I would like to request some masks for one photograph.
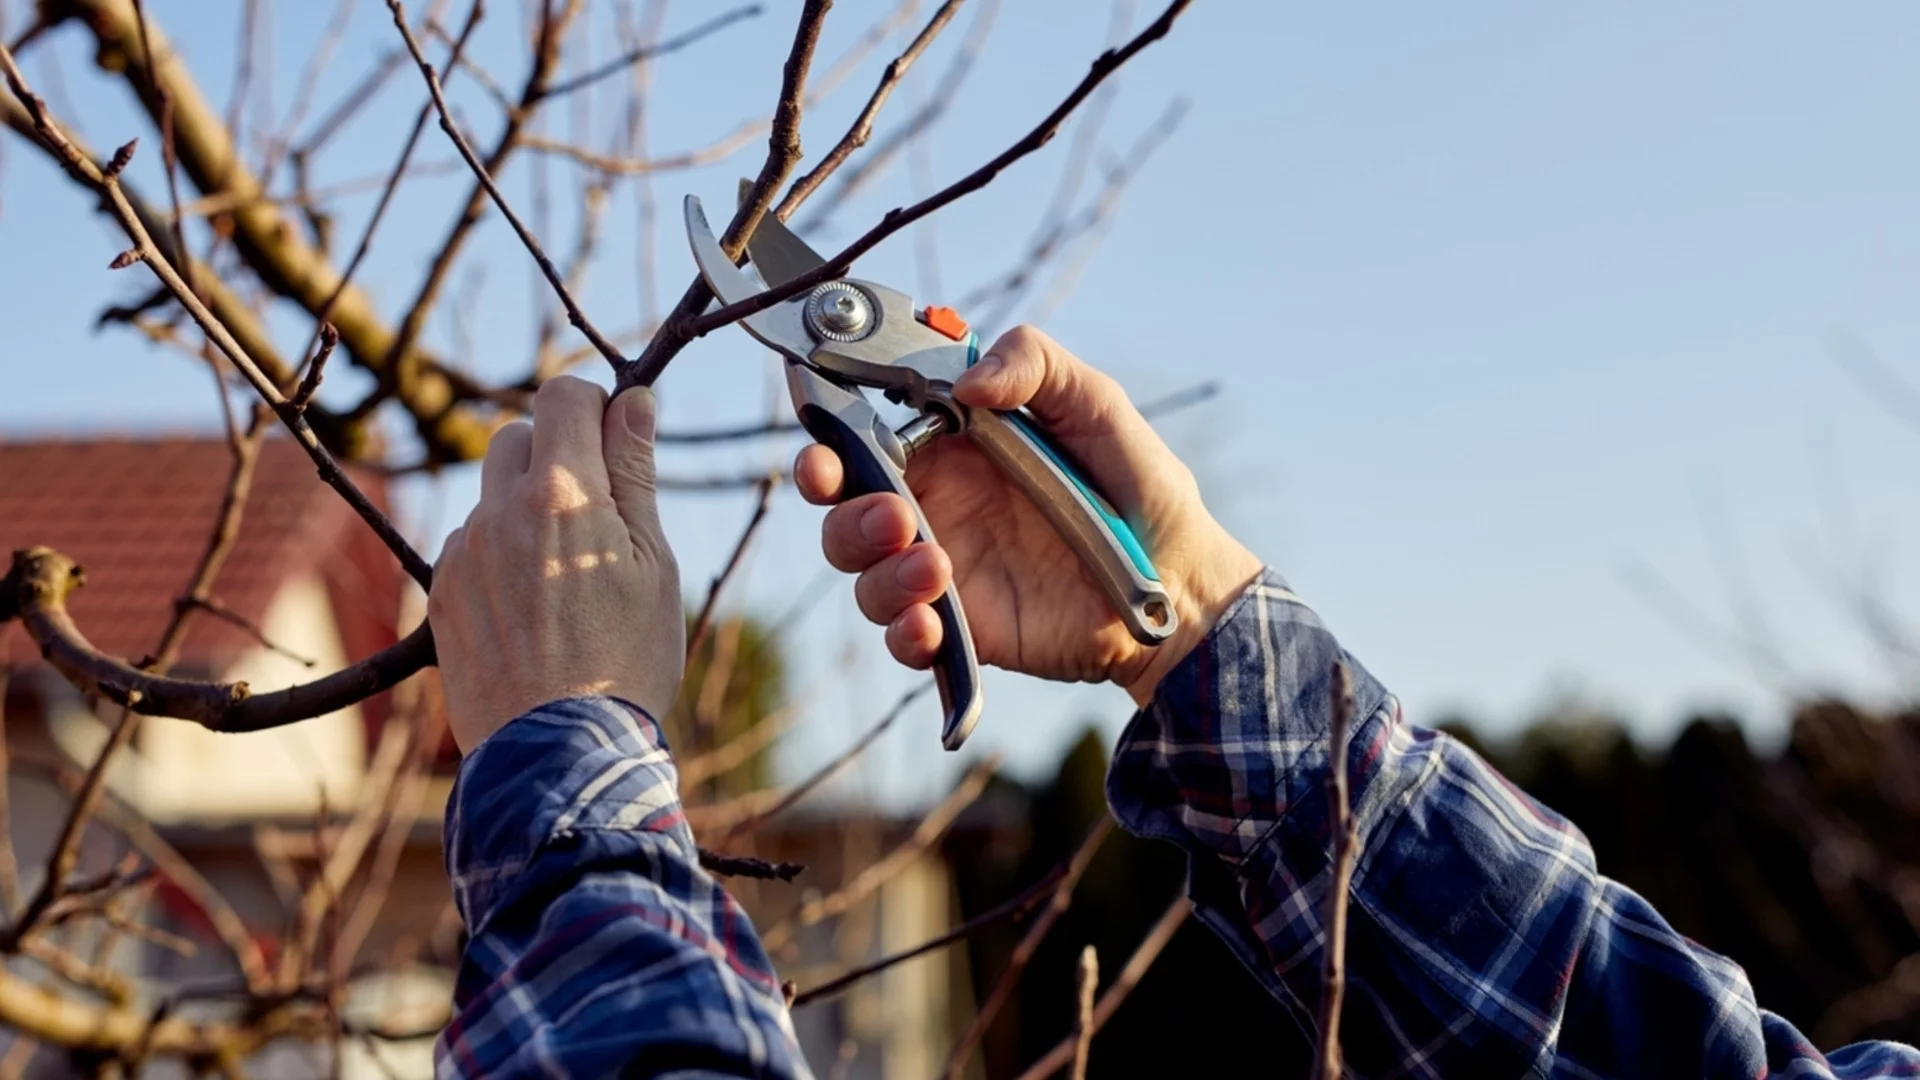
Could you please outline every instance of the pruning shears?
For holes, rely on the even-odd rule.
[[[968,408],[952,398],[952,384],[979,359],[980,340],[956,311],[941,306],[918,307],[909,295],[875,282],[843,276],[741,320],[739,326],[785,359],[788,385],[797,420],[815,441],[836,451],[846,469],[846,496],[889,491],[905,499],[916,517],[918,541],[932,541],[933,532],[903,472],[909,459],[939,436],[964,435],[1025,493],[1079,558],[1133,637],[1145,645],[1159,644],[1177,630],[1177,614],[1144,547],[1135,532],[1029,412]],[[748,240],[747,254],[764,287],[723,251],[695,195],[684,202],[687,233],[699,271],[721,304],[738,302],[826,265],[826,260],[769,213]],[[951,585],[932,605],[944,632],[933,666],[945,714],[941,738],[947,750],[958,750],[978,720],[983,706],[977,655],[959,595]],[[896,430],[873,408],[861,390],[870,387],[919,414]]]

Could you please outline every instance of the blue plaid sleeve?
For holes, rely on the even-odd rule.
[[[1867,1078],[1920,1076],[1920,1051],[1893,1043],[1862,1043],[1824,1056],[1786,1021],[1757,1007],[1742,969],[1680,936],[1640,897],[1597,873],[1588,841],[1575,827],[1519,791],[1458,741],[1403,722],[1397,701],[1346,653],[1309,608],[1271,571],[1250,587],[1130,724],[1120,740],[1107,786],[1117,820],[1135,834],[1166,839],[1186,849],[1195,911],[1311,1035],[1320,988],[1323,901],[1329,880],[1330,816],[1325,789],[1332,666],[1346,662],[1357,694],[1348,774],[1362,844],[1352,886],[1347,953],[1348,991],[1342,1038],[1351,1075],[1373,1077]]]
[[[581,698],[556,701],[520,717],[483,742],[461,765],[445,819],[445,854],[458,910],[470,934],[455,988],[455,1016],[435,1047],[440,1076],[571,1076],[632,1075],[808,1077],[774,971],[746,914],[702,868],[677,795],[677,774],[657,724],[647,713],[610,698]]]

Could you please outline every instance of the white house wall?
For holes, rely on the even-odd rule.
[[[364,728],[357,706],[320,717],[256,733],[218,734],[191,723],[148,719],[139,741],[137,765],[125,774],[126,796],[156,821],[237,819],[267,815],[310,815],[319,808],[323,787],[329,807],[355,806],[366,763]],[[347,661],[325,587],[316,576],[292,580],[278,592],[261,623],[265,636],[293,653],[319,662],[312,669],[265,647],[252,650],[221,677],[267,691],[310,680],[346,667]]]

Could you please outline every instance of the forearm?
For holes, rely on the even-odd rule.
[[[641,711],[606,697],[556,701],[524,715],[485,740],[463,763],[448,812],[445,849],[457,905],[470,934],[455,993],[456,1016],[436,1048],[442,1071],[463,1075],[588,1075],[681,1072],[702,1076],[807,1076],[772,968],[747,917],[702,868],[679,802],[674,768],[656,724]]]
[[[1185,847],[1199,914],[1310,1031],[1320,989],[1321,921],[1329,875],[1330,817],[1325,785],[1333,665],[1345,661],[1354,678],[1356,704],[1348,772],[1361,848],[1352,886],[1347,948],[1348,996],[1343,1034],[1349,1065],[1359,1076],[1406,1072],[1414,1061],[1440,1075],[1826,1076],[1874,1077],[1891,1062],[1920,1065],[1911,1048],[1874,1043],[1822,1060],[1788,1024],[1757,1009],[1740,968],[1685,941],[1637,896],[1596,874],[1590,848],[1578,830],[1510,785],[1461,743],[1401,721],[1397,702],[1353,660],[1305,605],[1270,573],[1231,607],[1208,639],[1170,675],[1123,735],[1109,780],[1109,797],[1123,826]]]

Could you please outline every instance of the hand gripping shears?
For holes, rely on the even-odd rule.
[[[846,470],[845,497],[890,491],[906,499],[917,520],[917,540],[931,541],[934,534],[904,476],[908,458],[939,436],[964,434],[1024,492],[1078,557],[1135,640],[1156,645],[1177,630],[1177,615],[1151,559],[1134,531],[1028,412],[968,408],[952,398],[952,384],[979,358],[979,339],[954,310],[940,307],[917,308],[910,296],[877,283],[843,276],[739,321],[744,330],[787,360],[787,381],[798,421],[813,439],[837,452]],[[952,585],[932,604],[944,632],[933,666],[945,714],[941,738],[947,750],[959,749],[982,713],[979,663],[960,598]],[[687,233],[700,274],[721,303],[735,303],[765,290],[721,248],[696,196],[684,200]],[[748,259],[768,286],[776,286],[825,265],[825,260],[769,213],[748,240]],[[868,386],[920,414],[896,430],[880,417],[860,389]]]

